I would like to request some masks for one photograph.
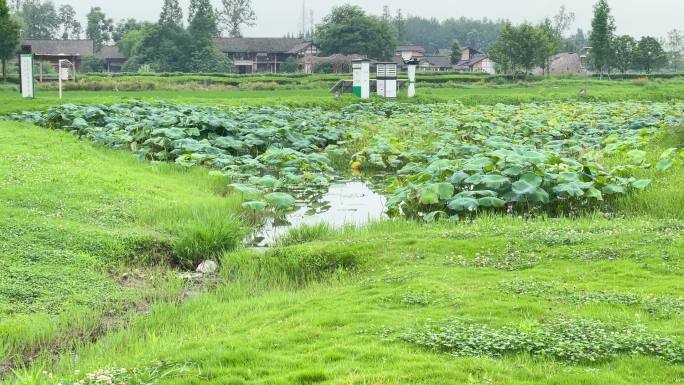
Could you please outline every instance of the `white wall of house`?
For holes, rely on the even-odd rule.
[[[481,72],[487,73],[490,74],[494,74],[496,73],[495,64],[491,59],[487,58],[482,61],[482,65]]]

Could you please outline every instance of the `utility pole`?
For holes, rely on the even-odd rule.
[[[301,26],[300,33],[302,38],[305,37],[306,33],[307,22],[306,21],[306,0],[303,0],[302,3]]]
[[[313,8],[309,10],[310,26],[310,37],[312,40],[315,33],[315,23],[314,12]]]

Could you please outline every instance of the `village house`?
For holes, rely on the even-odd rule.
[[[583,74],[583,69],[580,55],[577,53],[559,53],[549,58],[549,65],[548,74],[554,75]],[[544,75],[546,71],[542,67],[538,67],[533,70],[533,75]]]
[[[449,71],[453,70],[450,56],[434,55],[436,56],[423,56],[419,62],[418,69],[422,71],[437,71],[435,72]]]
[[[73,63],[77,72],[81,69],[81,63],[83,58],[93,56],[102,59],[105,64],[105,69],[109,72],[120,72],[125,61],[124,57],[116,46],[106,46],[102,48],[100,52],[95,52],[93,41],[88,39],[80,40],[26,40],[21,43],[20,51],[24,53],[32,53],[37,63],[48,63],[56,68],[59,61],[65,59]],[[41,81],[43,74],[39,72],[37,75]],[[39,66],[39,71],[44,67]]]
[[[317,48],[311,41],[297,38],[215,38],[214,42],[218,49],[230,60],[234,63],[237,72],[241,74],[260,73],[277,73],[282,72],[282,66],[290,57],[300,63],[308,56],[316,56],[318,52]],[[306,68],[306,63],[302,69],[306,73],[311,73],[312,68]]]
[[[468,72],[495,74],[496,73],[495,64],[489,57],[489,56],[471,47],[466,47],[461,49],[461,60],[453,67],[457,70]]]
[[[405,58],[421,59],[425,55],[426,51],[423,47],[414,45],[406,45],[397,47],[395,54],[395,57],[400,59]]]

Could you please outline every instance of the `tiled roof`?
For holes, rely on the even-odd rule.
[[[303,39],[293,38],[215,38],[214,41],[216,46],[224,53],[297,53],[307,48],[311,43]]]
[[[421,60],[421,64],[425,63],[429,63],[431,66],[436,67],[443,68],[450,67],[452,66],[451,62],[450,57],[446,56],[424,56]]]
[[[126,59],[120,51],[117,46],[104,46],[99,53],[94,53],[93,41],[88,39],[78,40],[58,40],[26,40],[22,42],[21,46],[30,46],[32,54],[55,56],[61,55],[66,56],[96,56],[103,59]]]
[[[24,40],[21,45],[24,46],[30,46],[32,54],[45,55],[58,55],[81,56],[93,56],[93,40]]]
[[[413,51],[425,53],[425,49],[423,47],[414,45],[404,45],[406,46],[401,46],[397,47],[397,52],[402,51]]]
[[[125,56],[121,52],[117,46],[113,45],[111,46],[105,46],[95,55],[98,57],[104,59],[125,59]]]

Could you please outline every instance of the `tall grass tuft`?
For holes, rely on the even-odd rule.
[[[302,244],[316,241],[327,240],[337,232],[325,223],[311,226],[306,225],[301,227],[292,229],[284,236],[277,241],[277,246],[289,246]]]
[[[217,211],[205,210],[197,210],[191,218],[177,228],[178,237],[173,244],[176,256],[176,263],[185,268],[193,268],[206,259],[217,259],[225,253],[236,249],[240,244],[246,233],[237,218]]]

